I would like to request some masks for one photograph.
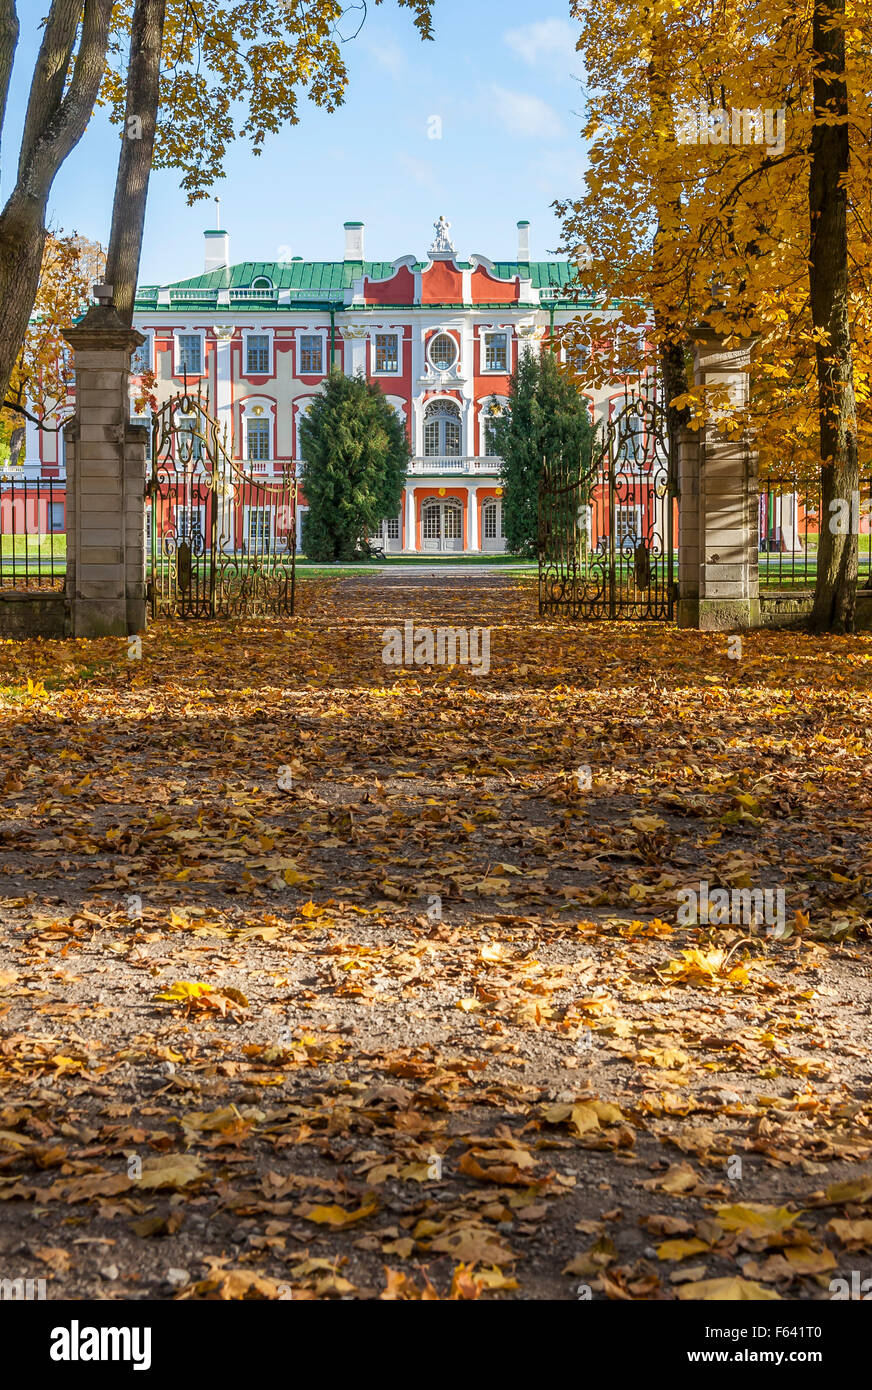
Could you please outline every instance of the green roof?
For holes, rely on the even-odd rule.
[[[511,279],[517,276],[531,280],[534,288],[539,289],[552,286],[561,287],[568,285],[573,279],[574,268],[569,261],[539,261],[526,263],[512,262],[494,262],[494,273],[501,279]]]
[[[372,280],[387,280],[394,274],[394,263],[386,261],[334,261],[318,262],[296,260],[288,262],[244,262],[211,271],[163,286],[139,286],[136,300],[151,301],[157,297],[159,288],[186,292],[187,302],[196,303],[193,291],[204,291],[204,302],[209,302],[217,290],[249,289],[258,278],[267,278],[276,290],[311,291],[313,297],[330,296],[338,298],[364,275]],[[507,282],[517,276],[532,280],[533,288],[564,287],[572,281],[574,268],[569,261],[541,261],[529,263],[494,262],[494,275]],[[458,269],[470,269],[470,263],[457,261]],[[428,262],[417,262],[414,268],[419,271],[424,269]]]
[[[170,284],[163,288],[187,290],[201,289],[206,290],[237,289],[249,288],[259,277],[268,278],[277,289],[285,289],[341,292],[352,286],[354,280],[364,275],[378,279],[387,278],[393,271],[393,262],[346,261],[330,262],[309,262],[305,261],[277,262],[245,262],[212,271]]]

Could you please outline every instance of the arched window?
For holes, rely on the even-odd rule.
[[[440,400],[430,404],[425,408],[424,425],[424,457],[432,458],[437,457],[456,458],[461,456],[461,441],[462,435],[460,409],[456,404],[450,401]]]
[[[254,278],[251,284],[252,289],[272,290],[273,286],[272,282],[268,277],[262,276]]]
[[[459,500],[431,498],[424,502],[421,515],[422,525],[422,544],[424,551],[458,551],[463,549],[463,508]]]
[[[502,502],[498,499],[487,499],[482,506],[482,549],[486,551],[504,551],[505,545]]]

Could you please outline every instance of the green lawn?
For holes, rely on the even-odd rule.
[[[62,532],[42,537],[0,535],[0,582],[6,581],[8,587],[9,581],[63,578],[66,572],[66,534]]]

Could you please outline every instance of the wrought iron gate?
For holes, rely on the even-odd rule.
[[[539,489],[539,615],[595,619],[672,619],[674,615],[677,505],[671,478],[664,411],[655,385],[646,385],[611,402],[610,416],[596,436],[589,461],[563,454],[545,458]]]
[[[150,529],[150,601],[152,617],[201,618],[293,614],[295,598],[296,474],[290,461],[233,460],[209,411],[208,397],[184,391],[170,398],[154,416],[152,428],[152,463],[147,518]]]

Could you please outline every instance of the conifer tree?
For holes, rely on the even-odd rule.
[[[580,475],[588,470],[595,432],[585,398],[579,395],[571,379],[561,371],[554,352],[522,352],[511,380],[509,401],[504,413],[494,421],[495,446],[502,460],[503,524],[507,548],[512,553],[532,557],[537,551],[538,521],[538,497],[544,457],[566,452],[578,459]]]
[[[324,393],[315,398],[300,426],[301,449],[304,461],[303,485],[309,509],[305,521],[303,546],[308,558],[320,561],[349,560],[355,556],[362,538],[376,534],[381,522],[399,511],[409,459],[409,450],[404,427],[377,384],[367,382],[362,375],[350,377],[335,369],[326,381]]]

